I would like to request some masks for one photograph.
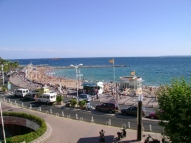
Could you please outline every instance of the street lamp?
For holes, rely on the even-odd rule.
[[[78,103],[78,78],[79,74],[78,76],[78,70],[79,66],[82,66],[84,64],[74,65],[71,64],[70,66],[75,68],[76,70],[76,80],[77,94],[77,105]]]
[[[2,73],[3,85],[4,87],[4,65],[2,63],[1,67]]]
[[[142,99],[142,94],[139,94],[138,96],[138,100],[137,115],[137,140],[140,141],[142,140],[142,101],[143,97]]]
[[[81,77],[84,75],[80,73],[80,69],[77,76],[79,77],[79,81],[81,84]]]

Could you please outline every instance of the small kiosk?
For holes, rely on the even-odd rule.
[[[130,76],[126,76],[120,77],[120,89],[123,90],[131,91],[132,94],[138,94],[136,95],[141,94],[142,94],[142,84],[143,80],[142,77],[134,76],[136,75],[132,75]]]
[[[98,94],[102,94],[104,89],[104,85],[103,82],[99,82],[101,81],[97,82],[83,82],[82,84],[84,92],[89,94],[94,95],[98,93]]]

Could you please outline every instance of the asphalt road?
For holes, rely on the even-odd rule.
[[[89,111],[77,109],[66,107],[65,106],[59,107],[55,105],[48,105],[45,103],[40,103],[36,101],[30,101],[23,99],[25,98],[16,97],[12,95],[2,95],[1,93],[1,98],[11,102],[14,104],[16,103],[17,105],[22,106],[22,105],[27,108],[32,107],[32,110],[38,110],[40,106],[41,110],[41,112],[47,113],[51,113],[55,115],[63,116],[64,117],[68,117],[72,119],[76,119],[85,121],[90,122],[91,122],[93,119],[94,123],[106,125],[110,122],[112,127],[113,126],[120,127],[124,126],[128,127],[128,121],[130,124],[130,128],[132,129],[136,129],[137,127],[137,121],[136,117],[128,116],[121,115],[120,113],[113,114],[109,114],[105,112],[100,112],[95,110]],[[162,127],[158,125],[158,120],[152,120],[144,118],[143,117],[143,122],[144,130],[146,131],[150,131],[150,124],[152,127],[152,131],[154,132],[161,133],[163,129],[162,128]]]

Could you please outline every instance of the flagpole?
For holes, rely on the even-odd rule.
[[[114,80],[114,86],[115,90],[114,93],[118,92],[117,91],[117,87],[115,81],[115,66],[114,65],[115,61],[113,57],[113,68]]]
[[[115,84],[115,69],[114,62],[114,58],[110,60],[108,60],[110,61],[108,62],[113,64],[113,76],[114,80],[113,83]],[[116,88],[116,85],[114,85],[115,86]],[[116,89],[115,88],[115,90],[116,90]]]
[[[115,62],[113,57],[113,66],[114,78],[114,84],[115,82],[115,69],[114,62]]]
[[[6,139],[5,135],[4,124],[2,112],[1,101],[0,103],[0,107],[1,117],[2,127],[4,140],[4,143],[6,143]]]

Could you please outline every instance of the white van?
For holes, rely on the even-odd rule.
[[[38,99],[39,102],[50,103],[56,102],[56,100],[57,94],[55,93],[43,93]]]
[[[15,97],[16,96],[20,96],[23,97],[29,93],[29,90],[27,89],[19,88],[21,89],[16,89],[14,92]]]

